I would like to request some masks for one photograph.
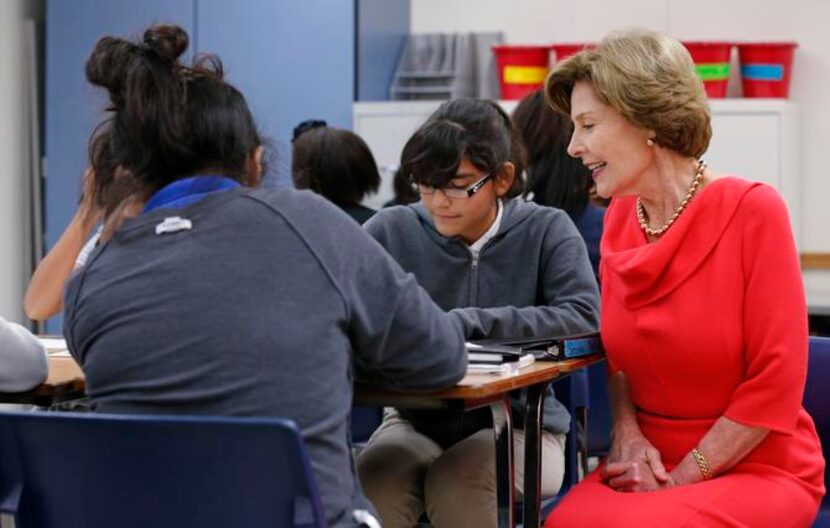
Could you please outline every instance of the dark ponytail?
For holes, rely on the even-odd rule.
[[[142,200],[172,181],[204,171],[219,172],[242,181],[249,179],[249,157],[261,143],[253,118],[243,97],[235,88],[223,81],[222,64],[216,56],[201,56],[189,67],[179,61],[190,43],[187,33],[179,26],[157,25],[146,30],[140,43],[113,37],[105,37],[99,40],[86,63],[86,75],[89,83],[106,89],[109,95],[108,117],[96,130],[90,143],[90,160],[95,173],[96,204],[108,215],[128,196]]]

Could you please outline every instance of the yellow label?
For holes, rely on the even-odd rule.
[[[508,84],[539,84],[545,81],[549,70],[547,67],[533,66],[505,66],[503,73],[504,82]]]

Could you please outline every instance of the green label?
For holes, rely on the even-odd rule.
[[[728,79],[729,73],[729,63],[705,63],[695,65],[696,74],[704,81],[719,81]]]

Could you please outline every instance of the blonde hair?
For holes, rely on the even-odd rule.
[[[592,85],[598,98],[604,103],[614,108],[635,125],[656,132],[655,143],[684,155],[698,158],[707,150],[711,137],[710,113],[702,82],[696,73],[691,57],[683,45],[671,37],[647,30],[631,30],[612,33],[605,37],[597,48],[584,50],[557,65],[547,78],[545,89],[547,100],[555,110],[570,116],[572,89],[578,81],[587,81]]]

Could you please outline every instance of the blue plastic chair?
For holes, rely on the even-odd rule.
[[[571,425],[567,436],[565,452],[565,472],[562,486],[559,495],[563,495],[580,480],[580,470],[584,473],[586,469],[586,434],[589,430],[590,403],[589,378],[588,371],[584,369],[575,372],[559,381],[553,385],[557,399],[565,405],[571,415]]]
[[[351,424],[351,435],[353,444],[362,444],[368,441],[372,434],[382,422],[383,408],[375,406],[353,406],[351,410],[350,422]]]
[[[830,456],[830,382],[830,338],[824,337],[809,337],[809,357],[808,370],[803,405],[814,421],[818,432],[825,457]],[[813,525],[814,528],[830,528],[830,499],[826,495],[820,508],[818,517]],[[830,467],[825,466],[825,487],[830,486]]]
[[[296,426],[290,420],[206,417],[124,416],[65,413],[0,413],[0,525],[21,528],[142,528],[147,526],[178,528],[217,526],[324,528],[325,518],[307,453]]]
[[[585,434],[590,405],[588,379],[588,371],[583,369],[575,372],[553,383],[556,398],[567,408],[571,416],[571,422],[569,431],[566,436],[564,477],[562,485],[557,496],[543,500],[540,509],[540,518],[542,522],[571,488],[580,481],[580,465],[585,472]],[[521,516],[521,507],[516,517]]]
[[[588,367],[588,375],[590,410],[587,419],[587,457],[605,457],[610,449],[611,414],[609,398],[607,387],[607,365],[603,362]]]

